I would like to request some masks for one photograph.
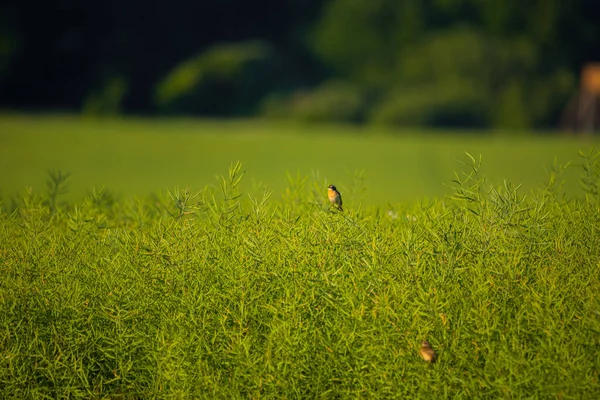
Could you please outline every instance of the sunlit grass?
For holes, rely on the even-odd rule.
[[[155,197],[114,199],[107,191],[92,190],[84,200],[67,204],[61,202],[62,175],[54,174],[49,183],[48,195],[25,191],[12,205],[5,204],[0,219],[0,391],[3,398],[447,398],[596,398],[600,392],[598,351],[600,344],[600,219],[597,158],[583,158],[586,196],[566,201],[560,191],[560,166],[534,193],[525,193],[509,183],[492,187],[484,180],[478,160],[464,156],[465,164],[455,178],[451,196],[386,207],[345,206],[344,213],[328,208],[325,178],[291,177],[281,199],[274,199],[263,185],[243,192],[244,169],[238,164],[212,186],[184,189],[176,187]],[[428,366],[418,355],[419,343],[426,338],[438,354],[438,361]]]
[[[458,133],[349,127],[337,125],[299,125],[262,121],[212,121],[208,120],[135,118],[107,120],[82,119],[75,117],[2,115],[0,119],[0,193],[7,199],[28,185],[39,191],[45,187],[44,177],[49,169],[72,173],[67,199],[80,201],[91,187],[105,187],[118,196],[146,195],[175,186],[203,187],[230,164],[240,159],[251,174],[242,184],[246,190],[251,190],[253,182],[263,182],[272,190],[274,198],[280,198],[287,185],[287,175],[318,176],[335,184],[344,195],[355,190],[357,171],[362,171],[362,186],[367,188],[363,202],[374,205],[411,201],[451,193],[446,185],[459,157],[466,151],[483,156],[482,172],[494,183],[501,184],[504,179],[523,186],[524,191],[537,187],[544,182],[555,158],[561,163],[577,160],[577,151],[598,144],[596,139],[570,138],[553,135],[525,135],[518,137],[486,132]],[[581,194],[575,174],[567,170],[566,194]],[[356,201],[356,196],[347,196],[348,205]]]

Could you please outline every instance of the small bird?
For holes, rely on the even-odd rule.
[[[336,206],[340,211],[343,211],[342,204],[342,199],[341,195],[338,191],[334,185],[329,185],[328,188],[328,197],[332,205]]]
[[[436,358],[436,354],[427,340],[423,340],[421,344],[420,350],[420,354],[423,359],[429,363],[435,362]]]

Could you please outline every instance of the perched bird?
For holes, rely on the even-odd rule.
[[[436,358],[436,354],[427,340],[423,340],[421,344],[420,350],[420,354],[423,359],[429,363],[435,362]]]
[[[343,211],[342,206],[342,199],[341,195],[338,191],[334,185],[329,185],[328,188],[328,197],[332,205],[336,206],[340,211]]]

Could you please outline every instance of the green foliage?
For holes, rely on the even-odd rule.
[[[407,1],[381,0],[366,2],[350,0],[337,0],[327,4],[322,17],[317,23],[311,38],[313,48],[317,55],[334,68],[340,75],[360,84],[381,88],[392,83],[391,79],[396,68],[401,45],[417,40],[423,29],[423,17],[426,6],[423,2],[411,0]]]
[[[445,82],[441,84],[425,84],[421,86],[414,86],[389,92],[370,112],[370,121],[375,124],[391,124],[407,126],[440,125],[454,126],[458,125],[467,126],[483,126],[487,123],[485,116],[487,112],[486,100],[482,94],[476,90],[469,84],[463,85],[458,82]]]
[[[600,201],[600,152],[592,150],[589,153],[579,152],[582,162],[580,165],[582,172],[580,182],[586,194],[596,201]]]
[[[576,80],[584,63],[596,60],[600,45],[599,0],[305,0],[258,2],[243,0],[186,0],[154,7],[140,7],[132,2],[83,3],[77,0],[61,0],[59,8],[54,2],[4,2],[0,7],[0,105],[13,109],[80,111],[85,115],[143,114],[245,117],[263,113],[278,117],[291,115],[303,119],[361,121],[401,125],[492,127],[516,131],[559,127],[560,114],[577,94]],[[331,88],[344,81],[345,88]],[[350,87],[351,93],[346,100],[343,96]]]
[[[511,184],[491,186],[481,173],[481,161],[467,155],[454,181],[452,196],[410,204],[364,209],[354,202],[343,214],[329,209],[322,177],[290,177],[284,201],[273,201],[263,186],[245,194],[240,189],[244,170],[239,162],[231,167],[227,175],[198,191],[176,189],[147,199],[115,199],[103,190],[93,190],[85,200],[51,209],[49,198],[27,190],[12,213],[0,213],[0,396],[4,398],[312,398],[316,397],[429,398],[471,398],[526,397],[595,398],[600,391],[600,359],[594,356],[600,344],[600,280],[597,270],[600,251],[598,196],[566,201],[555,184],[563,167],[557,165],[546,188],[525,194]],[[584,156],[585,187],[598,187],[597,154]],[[418,356],[418,345],[426,337],[438,354],[438,362],[427,366]]]
[[[285,117],[303,121],[338,121],[355,122],[361,120],[364,112],[365,104],[362,93],[353,85],[339,81],[329,81],[314,89],[310,90],[297,91],[287,98],[277,95],[268,97],[263,104],[263,114],[268,117]]]
[[[552,41],[561,39],[556,26],[561,17],[562,7],[557,1],[522,6],[515,2],[453,1],[420,2],[414,1],[387,1],[359,2],[351,0],[337,0],[330,4],[316,28],[312,44],[315,51],[326,63],[363,90],[378,94],[369,111],[370,118],[374,123],[439,126],[489,126],[519,131],[556,122],[556,114],[575,90],[575,74],[550,56]],[[521,22],[522,26],[515,27],[512,17]]]
[[[249,79],[248,71],[252,64],[265,59],[269,53],[266,44],[256,41],[247,42],[216,45],[199,55],[179,64],[163,79],[156,85],[155,96],[156,103],[160,110],[164,112],[175,110],[190,111],[194,110],[194,102],[198,100],[198,96],[205,98],[207,94],[211,94],[215,97],[207,100],[214,102],[224,95],[217,90],[210,90],[210,84],[215,85],[221,90],[229,86],[244,86],[245,80]],[[203,111],[196,104],[195,111]]]
[[[100,116],[115,116],[121,114],[121,104],[127,92],[128,84],[126,80],[122,77],[113,77],[107,81],[101,90],[88,96],[83,106],[82,115],[96,117]]]
[[[47,200],[49,208],[51,212],[55,212],[57,207],[57,199],[59,195],[66,194],[68,191],[68,186],[67,182],[70,176],[70,173],[64,173],[60,171],[49,171],[48,176],[46,183],[48,191]]]

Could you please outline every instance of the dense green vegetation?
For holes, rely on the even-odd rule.
[[[104,187],[116,197],[143,196],[175,186],[199,188],[210,182],[230,164],[242,159],[249,175],[242,183],[244,190],[251,190],[255,183],[261,182],[273,191],[274,199],[279,200],[287,187],[288,176],[308,176],[326,185],[332,182],[338,186],[347,199],[348,205],[356,206],[361,202],[370,205],[383,205],[441,196],[450,193],[449,184],[458,159],[465,151],[483,157],[482,173],[493,183],[499,185],[506,179],[521,187],[524,194],[544,183],[555,159],[561,164],[571,162],[573,166],[565,171],[565,192],[569,197],[582,195],[577,180],[578,151],[600,146],[597,139],[564,137],[527,133],[516,138],[505,132],[455,132],[359,128],[340,125],[303,125],[255,120],[233,121],[133,118],[100,120],[61,116],[3,115],[0,119],[0,195],[10,205],[11,198],[29,185],[39,194],[45,190],[45,176],[50,169],[71,173],[69,191],[62,199],[80,201],[91,189]],[[359,184],[368,190],[358,193]]]
[[[343,213],[328,209],[324,184],[311,178],[291,180],[282,200],[274,200],[263,187],[242,193],[243,169],[238,163],[213,185],[191,191],[176,188],[150,198],[115,198],[97,189],[82,201],[61,204],[65,175],[50,175],[47,196],[27,191],[0,214],[0,393],[3,398],[306,398],[318,397],[451,398],[599,398],[600,346],[600,211],[598,154],[582,154],[580,173],[585,195],[569,201],[560,194],[561,168],[557,167],[539,190],[526,194],[510,184],[490,186],[480,173],[479,160],[465,156],[450,196],[404,205],[371,208],[348,205]],[[430,366],[418,357],[418,344],[426,337],[440,357]]]
[[[58,4],[39,0],[7,1],[0,5],[0,108],[77,111],[90,115],[113,115],[118,113],[221,116],[285,116],[303,120],[354,121],[390,125],[467,126],[523,129],[558,126],[565,106],[577,95],[580,70],[586,62],[598,61],[597,50],[600,46],[599,1],[593,0],[484,1],[480,0],[302,0],[249,2],[245,0],[174,0],[165,5],[140,7],[136,2],[83,3],[78,0],[63,0]]]

